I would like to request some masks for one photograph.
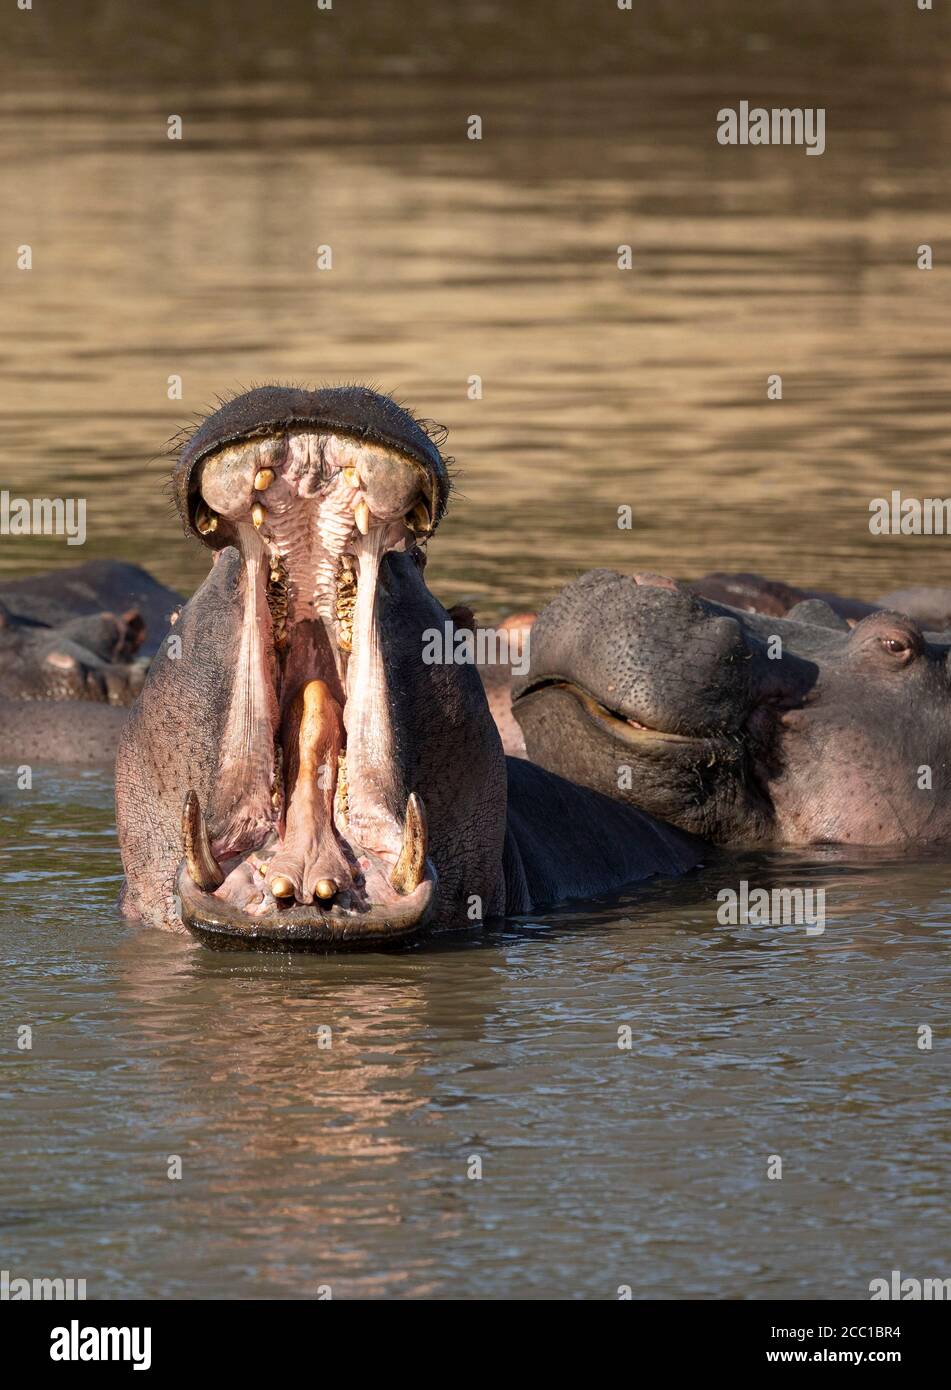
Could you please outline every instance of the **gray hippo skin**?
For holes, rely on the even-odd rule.
[[[449,489],[445,464],[431,436],[397,404],[363,387],[299,390],[266,386],[234,399],[209,418],[185,445],[172,480],[185,528],[218,553],[216,563],[175,624],[180,644],[162,643],[120,742],[116,771],[117,822],[125,874],[123,910],[154,925],[190,931],[211,945],[319,949],[400,941],[427,928],[466,927],[483,918],[565,898],[607,891],[660,872],[680,873],[700,862],[694,841],[632,809],[505,756],[474,666],[424,662],[425,632],[442,631],[448,616],[424,583],[421,550],[445,511]]]
[[[823,591],[798,589],[781,581],[771,580],[755,573],[714,572],[687,583],[686,587],[699,596],[743,611],[782,616],[799,603],[812,599],[821,599],[837,614],[852,623],[877,612],[893,611],[914,619],[926,630],[941,631],[951,626],[951,589],[939,586],[912,586],[889,592],[872,602],[841,596]]]
[[[128,658],[134,650],[141,657],[152,657],[167,631],[172,617],[183,601],[180,595],[163,585],[140,566],[120,561],[100,559],[19,579],[0,581],[0,604],[18,619],[53,629],[73,624],[77,634],[95,640],[96,623],[83,624],[82,620],[107,617],[131,630],[126,636],[122,655]],[[129,646],[132,634],[136,638],[134,646]]]
[[[621,800],[629,801],[693,833],[727,845],[816,844],[914,845],[951,840],[951,695],[947,641],[899,614],[877,612],[851,625],[819,599],[802,602],[781,618],[746,613],[698,598],[668,579],[627,577],[599,569],[568,585],[540,615],[533,628],[530,672],[513,682],[513,711],[524,733],[528,756],[546,768]]]
[[[182,599],[135,565],[99,560],[87,564],[0,583],[0,763],[113,763],[125,712],[141,690],[149,657],[156,649]]]

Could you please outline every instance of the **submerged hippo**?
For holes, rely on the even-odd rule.
[[[798,589],[782,581],[770,580],[756,573],[733,572],[715,572],[689,582],[687,587],[699,596],[740,610],[782,617],[799,603],[813,599],[823,600],[838,615],[853,623],[880,611],[894,611],[916,620],[925,630],[940,631],[951,626],[951,588],[936,586],[912,586],[889,592],[872,602],[846,597],[823,591]]]
[[[216,563],[175,626],[181,648],[163,642],[121,739],[116,769],[117,820],[125,874],[124,911],[155,925],[189,929],[212,945],[320,947],[398,940],[429,926],[467,926],[481,918],[614,888],[658,872],[679,873],[700,862],[696,842],[633,809],[521,761],[506,762],[477,671],[468,665],[426,663],[424,633],[442,629],[448,616],[424,583],[421,550],[445,511],[450,489],[445,464],[430,434],[391,400],[362,387],[304,390],[265,386],[234,399],[206,420],[185,445],[173,474],[174,495],[186,529],[216,553]]]
[[[182,599],[135,565],[97,559],[82,565],[0,583],[0,763],[71,762],[112,762],[126,710],[142,688],[146,668]]]
[[[878,612],[850,625],[821,600],[805,601],[780,618],[745,613],[698,598],[672,582],[650,577],[645,582],[596,569],[567,586],[540,615],[532,628],[531,671],[513,682],[513,712],[523,731],[529,758],[568,778],[642,808],[698,835],[729,845],[845,843],[877,845],[937,842],[951,839],[951,687],[947,643],[900,614]]]

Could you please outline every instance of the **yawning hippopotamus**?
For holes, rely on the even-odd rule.
[[[158,925],[188,928],[210,944],[323,947],[395,940],[428,926],[455,926],[571,896],[589,896],[659,872],[680,872],[699,863],[694,841],[634,810],[522,762],[507,764],[474,666],[425,661],[425,633],[442,630],[448,616],[425,586],[420,551],[446,509],[450,481],[431,435],[391,400],[364,388],[296,389],[265,386],[226,403],[190,437],[173,472],[174,494],[186,528],[218,554],[210,575],[184,609],[175,630],[181,644],[163,643],[121,740],[116,772],[117,820],[126,879],[124,911]]]
[[[913,619],[879,611],[851,626],[819,599],[802,602],[781,618],[744,613],[696,597],[670,580],[595,570],[568,585],[540,615],[532,630],[531,670],[513,682],[513,707],[531,759],[567,778],[639,806],[691,832],[723,844],[808,844],[827,842],[879,845],[937,842],[951,839],[951,692],[947,641],[924,634]]]

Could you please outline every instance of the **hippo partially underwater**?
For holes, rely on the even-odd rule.
[[[134,566],[100,562],[0,587],[0,761],[80,761],[108,755],[117,742],[116,795],[126,914],[218,945],[314,949],[384,942],[615,889],[656,874],[680,874],[701,863],[702,839],[730,845],[929,842],[950,835],[947,643],[907,619],[848,599],[824,603],[752,575],[712,575],[691,587],[739,605],[711,602],[668,580],[595,571],[566,586],[532,627],[531,667],[510,686],[510,672],[425,661],[424,632],[442,631],[449,616],[425,586],[423,550],[446,509],[450,481],[431,434],[392,400],[360,387],[308,391],[267,386],[237,397],[208,418],[185,444],[173,473],[174,495],[186,530],[214,553],[210,575],[188,603]],[[914,591],[908,600],[941,611],[944,592]],[[533,614],[512,621],[525,632]]]
[[[0,763],[104,763],[114,759],[118,737],[130,706],[142,688],[147,666],[182,599],[134,564],[97,560],[45,574],[0,582]]]
[[[899,613],[877,612],[851,623],[819,599],[801,601],[780,617],[744,612],[700,598],[670,580],[595,570],[568,585],[542,612],[532,628],[531,669],[512,683],[513,709],[529,758],[565,777],[633,804],[711,841],[728,845],[818,844],[911,845],[951,840],[951,679],[948,637],[923,633],[917,622]]]
[[[588,897],[658,873],[682,873],[701,862],[698,842],[643,813],[521,760],[506,760],[479,676],[473,666],[424,661],[424,632],[442,629],[449,617],[424,583],[420,543],[434,532],[447,506],[450,479],[436,443],[414,418],[385,396],[357,387],[311,391],[267,386],[233,399],[205,421],[185,445],[173,474],[173,492],[186,529],[217,555],[209,576],[180,613],[173,642],[162,642],[121,738],[116,767],[116,802],[126,913],[161,927],[187,927],[209,944],[316,948],[386,942],[575,897]]]

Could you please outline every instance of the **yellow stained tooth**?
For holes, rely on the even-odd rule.
[[[365,500],[361,500],[354,509],[354,515],[357,528],[361,535],[367,535],[369,530],[370,512],[368,505]]]
[[[218,519],[214,512],[209,509],[206,504],[200,503],[196,513],[196,526],[200,534],[205,535],[212,533],[217,530]]]
[[[331,879],[323,879],[317,882],[315,889],[317,897],[326,900],[332,898],[337,891],[338,887],[336,883]]]
[[[428,534],[432,528],[432,524],[429,512],[425,502],[419,501],[409,514],[409,523],[412,529],[418,533]]]
[[[275,898],[293,898],[295,894],[294,886],[290,879],[284,875],[278,874],[271,879],[269,885],[271,891]]]
[[[251,509],[251,518],[255,528],[260,529],[266,517],[266,512],[264,507],[259,503],[255,503]]]
[[[357,471],[354,467],[347,467],[342,470],[344,479],[351,487],[355,487],[359,486],[359,477]]]
[[[268,489],[274,481],[275,475],[274,471],[269,468],[265,468],[258,471],[254,479],[254,489],[258,491],[264,491]]]

